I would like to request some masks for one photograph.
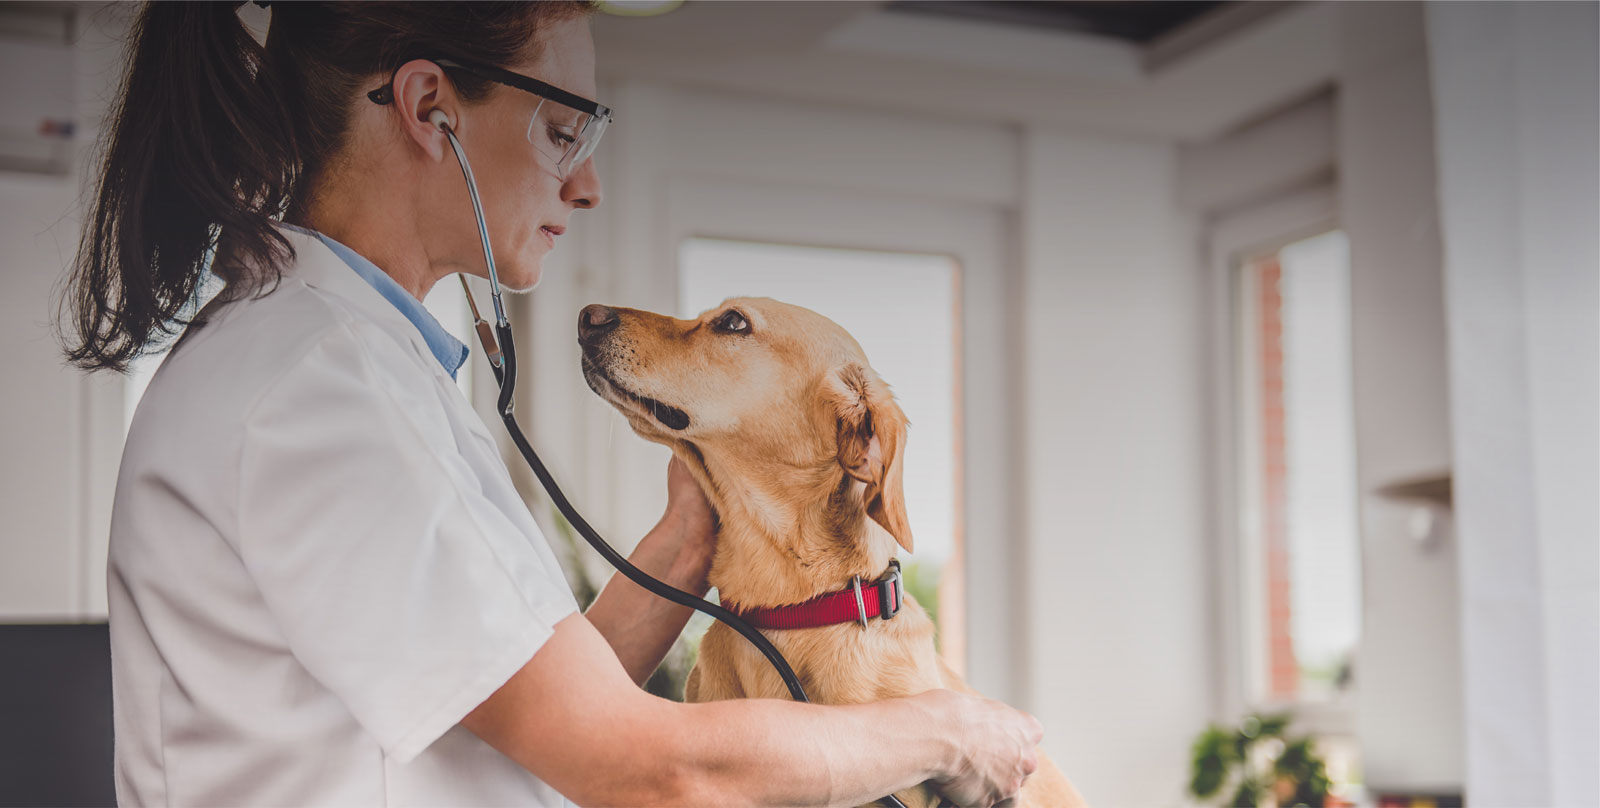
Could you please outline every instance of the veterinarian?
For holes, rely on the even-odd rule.
[[[958,804],[989,805],[1014,795],[1033,766],[1039,723],[997,702],[944,691],[863,706],[817,706],[770,699],[679,705],[641,690],[690,614],[616,576],[586,613],[580,613],[553,554],[515,490],[490,433],[453,384],[468,352],[419,303],[439,279],[486,271],[462,174],[432,116],[441,111],[474,160],[502,285],[527,291],[574,213],[600,204],[602,187],[590,154],[600,128],[582,125],[597,93],[587,7],[577,3],[273,3],[265,49],[249,36],[231,3],[155,3],[142,8],[129,45],[129,74],[104,128],[103,162],[68,295],[68,357],[81,368],[118,370],[182,332],[140,401],[123,454],[112,517],[108,583],[115,700],[115,783],[121,804],[290,805],[468,805],[859,804],[929,779]],[[715,540],[713,513],[691,477],[675,463],[667,469],[668,508],[631,556],[636,565],[675,586],[703,594]],[[227,286],[198,313],[191,308],[209,273]],[[509,70],[541,82],[487,80],[468,64]]]

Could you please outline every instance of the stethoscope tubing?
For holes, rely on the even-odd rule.
[[[503,328],[509,325],[501,297],[496,267],[487,230],[486,220],[472,170],[463,149],[448,123],[442,122],[438,125],[446,135],[464,175],[484,251],[485,261],[492,292],[492,299],[496,328]]]
[[[440,126],[447,136],[462,168],[477,220],[486,260],[490,273],[491,290],[497,319],[495,329],[501,360],[491,364],[499,389],[497,410],[518,449],[563,516],[606,560],[632,581],[651,592],[676,603],[698,609],[729,625],[756,645],[777,669],[794,698],[802,702],[809,701],[792,668],[767,638],[725,608],[653,578],[636,567],[607,543],[577,510],[564,494],[523,433],[514,416],[514,393],[516,381],[516,359],[515,344],[511,329],[505,317],[489,239],[480,199],[470,165],[459,142],[447,123]]]
[[[630,580],[650,592],[669,601],[703,612],[733,629],[755,646],[776,670],[795,702],[809,703],[809,699],[792,668],[777,648],[759,631],[722,606],[671,586],[643,572],[607,543],[570,502],[515,421],[513,396],[516,380],[516,351],[511,329],[505,314],[485,218],[475,180],[465,153],[448,122],[439,122],[439,127],[446,135],[462,169],[474,210],[489,276],[495,317],[494,329],[498,350],[488,344],[483,321],[472,304],[474,323],[499,388],[497,410],[514,444],[564,518],[604,559]],[[906,808],[893,794],[881,799],[898,808]],[[473,298],[462,277],[463,287],[471,304]]]

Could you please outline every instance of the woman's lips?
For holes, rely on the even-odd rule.
[[[540,228],[540,232],[552,249],[555,245],[555,237],[565,233],[565,227],[546,225]]]

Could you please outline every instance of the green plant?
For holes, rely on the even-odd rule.
[[[939,592],[938,587],[942,567],[941,563],[912,560],[904,564],[902,572],[904,588],[910,595],[928,614],[931,620],[938,625]]]
[[[1285,737],[1291,717],[1287,712],[1267,715],[1253,714],[1245,717],[1235,729],[1210,724],[1193,743],[1189,793],[1198,800],[1209,801],[1224,793],[1229,785],[1233,786],[1232,796],[1223,804],[1237,808],[1254,808],[1266,804],[1320,808],[1325,804],[1331,786],[1324,763],[1309,736],[1289,740]]]

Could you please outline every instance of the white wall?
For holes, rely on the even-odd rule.
[[[0,341],[7,363],[0,401],[0,523],[0,621],[67,621],[104,619],[106,606],[104,563],[111,494],[120,453],[122,378],[103,373],[91,379],[67,368],[49,328],[55,316],[53,291],[62,282],[77,247],[81,212],[78,197],[105,102],[119,74],[115,67],[126,8],[84,9],[79,10],[80,39],[75,48],[75,72],[64,76],[41,76],[38,81],[59,83],[59,91],[76,99],[77,145],[74,172],[64,177],[0,172],[0,243],[5,246],[0,273]],[[0,48],[0,69],[27,72],[26,49]]]
[[[1332,91],[1319,94],[1277,114],[1217,139],[1179,145],[1177,189],[1179,204],[1186,210],[1216,216],[1267,200],[1270,205],[1287,192],[1331,181],[1336,160],[1336,104]]]
[[[1032,597],[1027,622],[1032,707],[1055,729],[1045,743],[1093,804],[1116,806],[1175,804],[1183,794],[1189,745],[1210,716],[1205,588],[1201,380],[1203,367],[1199,276],[1193,264],[1191,223],[1176,211],[1174,148],[1034,131],[1025,136],[1023,221],[1025,357],[1019,416],[1028,439],[1025,461],[1027,555],[1016,572],[1025,572]]]
[[[1600,218],[1597,12],[1594,4],[1483,4],[1429,5],[1427,19],[1437,123],[1439,194],[1443,214],[1448,294],[1453,433],[1459,523],[1468,797],[1474,805],[1593,805],[1600,790],[1600,566],[1600,516],[1596,512],[1600,356],[1600,250],[1595,227]]]
[[[5,393],[0,399],[0,439],[7,461],[0,469],[0,507],[7,516],[0,537],[8,563],[0,565],[0,612],[7,619],[41,619],[74,616],[84,609],[83,536],[81,521],[81,384],[76,374],[62,368],[57,347],[41,324],[50,322],[49,292],[72,253],[69,229],[49,227],[73,202],[70,178],[6,175],[0,176],[0,235],[7,247],[1,273],[5,293],[0,295],[0,342],[7,354]]]
[[[1353,3],[1340,6],[1342,25],[1338,122],[1340,220],[1350,239],[1352,327],[1358,485],[1362,522],[1363,634],[1355,671],[1359,697],[1357,729],[1369,788],[1447,792],[1458,790],[1463,779],[1455,538],[1449,536],[1429,550],[1411,538],[1407,524],[1414,506],[1373,495],[1376,489],[1405,480],[1447,473],[1451,466],[1444,295],[1434,188],[1430,93],[1420,5],[1411,3]]]

